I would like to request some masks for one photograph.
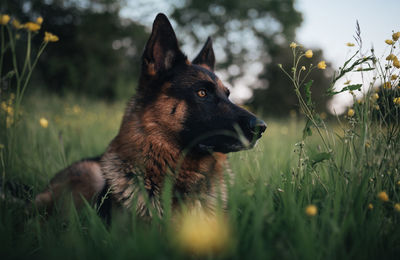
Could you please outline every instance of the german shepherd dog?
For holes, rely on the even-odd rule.
[[[219,199],[226,200],[226,181],[223,175],[224,169],[227,165],[227,153],[252,148],[266,129],[266,124],[251,113],[229,101],[229,91],[214,73],[215,58],[210,37],[195,59],[190,63],[179,48],[175,33],[167,17],[163,14],[158,14],[154,22],[151,35],[146,45],[142,58],[142,69],[136,94],[128,103],[118,135],[112,140],[104,154],[100,158],[85,159],[75,163],[58,173],[50,182],[46,190],[36,196],[35,204],[50,210],[66,191],[70,192],[76,206],[81,206],[85,200],[95,202],[103,201],[100,211],[107,216],[111,207],[117,207],[131,209],[138,215],[145,218],[151,218],[153,213],[162,217],[161,193],[166,179],[170,178],[172,185],[172,209],[176,208],[181,202],[189,204],[194,202],[211,211],[215,209]]]

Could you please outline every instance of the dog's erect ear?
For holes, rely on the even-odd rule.
[[[210,37],[209,36],[205,44],[198,55],[197,56],[193,61],[192,63],[194,64],[206,66],[207,67],[212,71],[214,70],[215,62],[215,57],[212,45],[212,41]]]
[[[159,13],[155,19],[152,30],[151,36],[146,45],[142,60],[143,60],[143,72],[148,74],[150,76],[154,76],[158,73],[162,71],[166,71],[170,69],[175,65],[180,62],[186,62],[186,56],[180,51],[175,33],[167,17],[163,14]]]

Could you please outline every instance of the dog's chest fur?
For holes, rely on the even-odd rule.
[[[167,178],[171,181],[172,187],[172,196],[171,201],[173,209],[178,208],[181,202],[188,206],[198,203],[207,210],[214,211],[220,200],[225,207],[227,197],[224,170],[227,166],[226,156],[222,154],[217,154],[209,155],[199,158],[185,158],[178,166],[176,161],[168,163],[168,161],[161,166],[156,158],[149,158],[147,153],[147,159],[142,162],[138,162],[137,158],[144,158],[136,155],[136,159],[122,159],[116,150],[111,145],[101,160],[102,171],[108,185],[109,192],[113,201],[124,208],[133,209],[140,217],[152,217],[153,213],[161,217],[163,216],[163,207],[161,201],[162,192]],[[136,151],[140,154],[146,151],[144,149]],[[157,165],[156,169],[148,165]]]

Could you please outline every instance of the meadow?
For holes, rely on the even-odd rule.
[[[215,217],[202,218],[200,214],[189,214],[174,222],[167,213],[163,219],[155,218],[149,223],[139,219],[129,211],[117,214],[109,226],[97,214],[96,209],[88,205],[78,212],[72,205],[69,209],[59,208],[51,216],[32,207],[33,197],[44,188],[55,173],[81,158],[101,155],[117,132],[121,121],[126,100],[112,103],[73,95],[59,96],[32,90],[24,94],[34,67],[28,59],[19,74],[19,66],[14,66],[14,86],[1,97],[0,124],[0,159],[1,181],[0,218],[0,255],[2,259],[186,259],[190,258],[231,259],[397,259],[400,253],[400,163],[399,86],[398,71],[400,67],[394,43],[398,44],[400,33],[394,33],[390,43],[391,49],[383,67],[374,55],[364,56],[356,52],[334,76],[333,83],[349,72],[376,71],[371,88],[356,97],[355,92],[361,91],[361,84],[345,84],[341,90],[330,88],[329,96],[346,91],[354,95],[354,105],[345,115],[326,121],[315,111],[310,92],[313,82],[305,79],[311,70],[327,68],[324,61],[314,65],[298,67],[299,60],[311,58],[314,53],[302,49],[295,43],[290,44],[294,57],[293,68],[283,68],[282,77],[288,76],[292,81],[302,113],[283,119],[264,118],[268,125],[266,133],[254,149],[230,154],[229,159],[235,178],[228,186],[228,210]],[[167,184],[162,195],[163,206],[168,213],[170,205],[170,188]],[[40,29],[39,22],[26,25],[29,40],[32,33]],[[42,47],[56,39],[54,35],[46,34]]]
[[[399,222],[400,214],[393,207],[392,201],[399,201],[399,188],[394,181],[388,186],[384,180],[389,173],[383,170],[376,177],[374,170],[368,170],[363,166],[348,173],[351,163],[347,161],[340,173],[327,162],[321,162],[314,170],[298,175],[297,171],[299,155],[297,142],[301,140],[304,120],[296,118],[281,120],[267,118],[268,128],[267,133],[253,150],[230,154],[231,167],[236,177],[235,183],[229,188],[229,206],[228,215],[230,235],[223,252],[209,252],[204,256],[231,259],[335,259],[339,258],[352,259],[394,258],[399,254],[400,229]],[[105,225],[90,206],[78,214],[74,209],[67,213],[61,212],[57,216],[46,217],[39,213],[26,213],[25,206],[2,199],[0,206],[0,246],[3,259],[35,258],[48,259],[84,259],[109,258],[116,259],[139,258],[186,258],[192,255],[177,246],[168,220],[160,220],[153,224],[143,223],[131,216],[126,220],[113,222],[111,226]],[[101,154],[118,130],[125,102],[108,103],[70,96],[62,99],[56,96],[35,94],[28,97],[23,108],[24,120],[18,128],[16,158],[13,166],[6,169],[6,175],[9,180],[27,185],[32,189],[25,195],[30,199],[44,188],[54,173],[79,159]],[[389,189],[390,201],[385,202],[377,197],[378,192]],[[312,140],[304,149],[311,151],[318,150],[318,140]],[[317,212],[306,212],[308,205],[315,205]],[[48,124],[45,129],[40,123],[40,118],[47,118]],[[367,207],[371,202],[373,209]]]

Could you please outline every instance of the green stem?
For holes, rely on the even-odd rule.
[[[5,51],[4,34],[4,27],[6,26],[1,26],[1,46],[0,53],[1,51],[0,56],[0,89],[2,89],[2,71],[3,59]]]
[[[30,64],[31,48],[31,31],[28,31],[28,36],[26,52],[26,56],[23,68],[21,74],[21,78],[23,78],[25,74],[28,64]]]
[[[16,103],[16,113],[18,110],[23,97],[25,91],[28,84],[33,71],[39,59],[39,58],[43,52],[48,43],[46,42],[42,44],[31,68],[30,68],[26,78],[25,79],[23,87],[19,98]]]

